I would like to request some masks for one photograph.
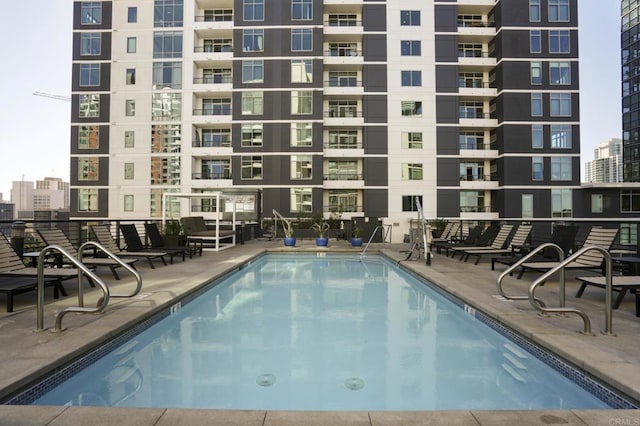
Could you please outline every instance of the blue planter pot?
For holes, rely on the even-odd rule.
[[[295,246],[296,242],[296,237],[285,237],[283,241],[285,246],[291,247]]]
[[[317,237],[316,240],[316,245],[322,247],[326,247],[328,244],[328,238],[326,237]]]
[[[352,247],[361,247],[363,244],[363,242],[362,238],[358,237],[352,237],[351,239],[351,243]]]

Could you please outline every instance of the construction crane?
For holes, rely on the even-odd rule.
[[[40,96],[54,99],[69,102],[71,101],[71,97],[69,96],[52,94],[43,92],[34,92],[33,95],[38,96]]]

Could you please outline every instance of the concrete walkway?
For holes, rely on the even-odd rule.
[[[0,397],[4,401],[53,369],[62,366],[113,336],[150,316],[153,312],[170,307],[175,299],[191,292],[214,277],[230,271],[238,264],[267,250],[303,251],[316,249],[311,241],[303,241],[294,249],[283,248],[281,241],[252,241],[244,245],[216,253],[207,252],[201,257],[153,269],[141,264],[139,269],[144,279],[142,294],[132,299],[112,299],[104,314],[68,314],[62,323],[67,330],[61,333],[36,332],[35,293],[16,296],[14,313],[0,314],[0,342],[3,364],[0,374]],[[460,298],[468,304],[514,329],[533,341],[555,352],[594,377],[612,385],[636,401],[640,400],[640,318],[635,317],[634,298],[630,294],[614,314],[613,325],[616,336],[608,336],[598,333],[604,326],[604,290],[588,288],[582,298],[576,300],[577,281],[568,279],[567,305],[581,308],[591,317],[595,336],[581,334],[582,322],[576,315],[540,317],[528,302],[507,302],[496,297],[495,282],[502,270],[492,271],[486,261],[477,266],[435,254],[430,267],[422,260],[405,261],[404,245],[372,245],[372,250],[379,250]],[[0,407],[0,425],[129,425],[179,425],[203,424],[222,425],[417,425],[426,424],[499,425],[575,424],[580,425],[640,425],[640,411],[634,410],[508,411],[394,412],[287,412],[69,407],[4,406]],[[76,302],[76,292],[67,284],[70,296],[56,301],[46,294],[45,327],[54,328],[54,314]],[[535,275],[521,279],[507,278],[504,288],[510,294],[524,294]],[[123,274],[122,282],[114,282],[107,270],[101,273],[114,293],[128,291],[136,286],[134,281]],[[549,281],[538,294],[550,305],[558,299],[557,285]],[[86,288],[85,306],[94,306],[100,296],[98,290]],[[357,251],[343,242],[331,241],[331,250]]]

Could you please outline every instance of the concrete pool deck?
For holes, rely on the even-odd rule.
[[[205,252],[203,256],[153,269],[139,262],[144,282],[141,295],[131,299],[113,299],[103,314],[67,314],[62,323],[67,330],[62,333],[36,332],[35,293],[29,293],[15,297],[15,313],[0,313],[0,341],[2,357],[0,372],[0,396],[3,400],[51,371],[64,365],[98,344],[148,317],[157,309],[171,307],[172,301],[265,250],[316,251],[313,241],[299,241],[296,249],[284,248],[279,241],[253,241],[219,252]],[[582,322],[577,315],[540,317],[528,302],[508,302],[496,297],[496,279],[504,269],[499,266],[492,272],[487,260],[476,265],[434,254],[431,266],[426,266],[424,259],[401,262],[404,266],[425,277],[472,306],[567,360],[590,375],[614,387],[635,400],[640,400],[640,318],[635,317],[634,296],[629,294],[613,316],[614,337],[601,334],[605,323],[603,290],[589,287],[581,298],[575,299],[578,282],[572,278],[577,272],[567,272],[567,305],[584,310],[591,318],[594,337],[581,334]],[[0,425],[77,425],[92,424],[173,425],[177,424],[248,425],[407,425],[436,424],[487,425],[514,424],[639,425],[640,410],[496,411],[471,410],[439,412],[302,412],[108,408],[100,407],[49,407],[0,405]],[[54,328],[54,314],[77,303],[72,284],[65,284],[70,296],[55,301],[46,293],[45,327]],[[522,281],[508,276],[503,289],[509,294],[524,294],[536,274],[526,274]],[[123,273],[121,282],[114,282],[108,270],[100,273],[115,292],[129,291],[135,287],[134,281]],[[380,250],[393,259],[402,260],[406,257],[405,245],[375,244],[369,250]],[[537,294],[551,306],[558,300],[558,286],[549,281]],[[96,289],[86,289],[85,306],[94,306],[100,294]],[[360,253],[342,241],[331,241],[329,249]]]

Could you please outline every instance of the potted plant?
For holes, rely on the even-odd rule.
[[[360,235],[361,231],[362,230],[358,227],[356,225],[353,229],[352,233],[353,235],[351,239],[351,243],[352,247],[361,247],[363,243],[363,241]]]
[[[291,222],[285,221],[283,221],[283,227],[285,235],[284,241],[284,245],[288,247],[292,247],[295,246],[296,242],[296,237],[293,236],[294,230],[293,226]]]
[[[325,236],[329,228],[329,224],[323,220],[319,220],[321,221],[316,222],[312,225],[312,229],[313,229],[317,232],[316,244],[317,246],[326,247],[328,244],[328,238]]]
[[[170,219],[165,222],[164,229],[163,241],[166,246],[179,246],[181,242],[181,235],[182,229],[180,221],[174,219]]]

